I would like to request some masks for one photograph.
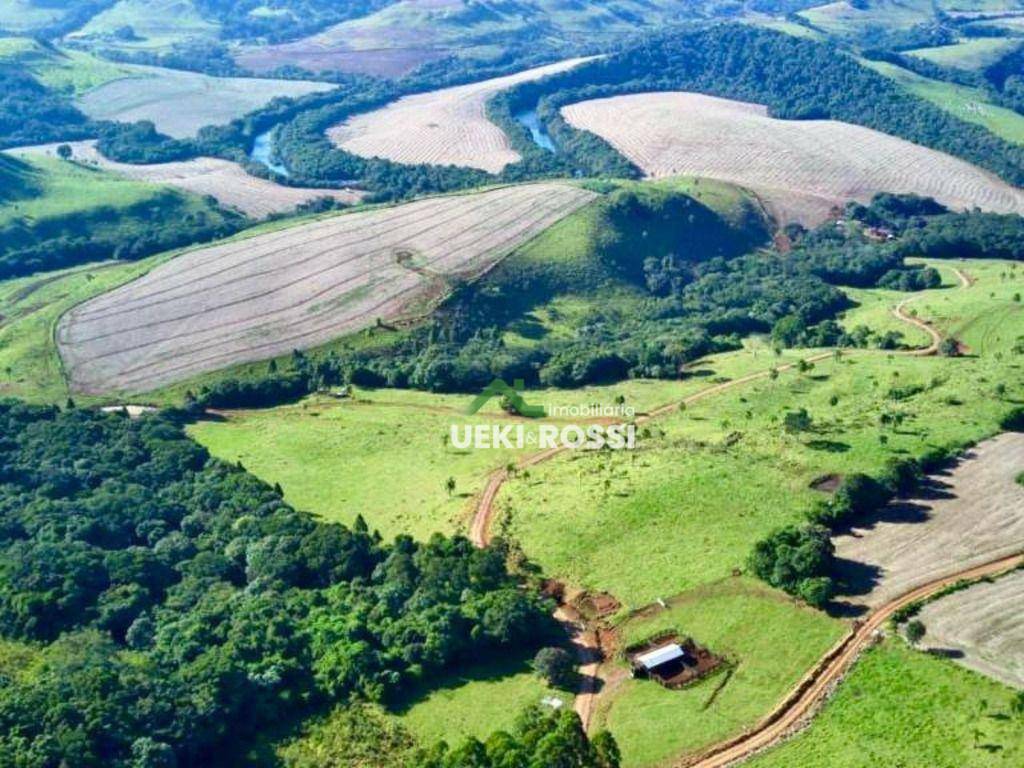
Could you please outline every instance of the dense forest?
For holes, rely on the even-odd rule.
[[[408,686],[426,680],[468,655],[479,660],[510,646],[532,646],[559,632],[550,617],[550,605],[506,570],[504,548],[475,549],[466,539],[435,537],[423,543],[402,536],[387,544],[358,520],[352,528],[319,522],[283,503],[280,493],[238,467],[218,462],[185,436],[172,414],[138,419],[69,407],[64,410],[5,401],[0,402],[0,633],[5,639],[29,644],[31,661],[9,671],[0,692],[0,764],[34,766],[191,766],[244,763],[249,740],[272,724],[278,728],[326,705],[354,700],[391,701]]]
[[[22,145],[82,139],[92,135],[93,127],[89,120],[73,106],[65,96],[54,93],[16,66],[7,64],[0,64],[0,149]]]

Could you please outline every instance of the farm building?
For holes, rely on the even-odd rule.
[[[641,644],[626,649],[626,655],[633,677],[649,678],[668,688],[674,689],[683,687],[700,679],[718,668],[725,661],[688,638],[682,640],[674,633],[667,633]]]
[[[664,679],[673,677],[687,665],[688,659],[686,651],[677,643],[671,643],[638,655],[633,658],[631,664],[633,675],[649,676]]]

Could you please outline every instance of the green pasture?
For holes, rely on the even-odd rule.
[[[902,766],[906,768],[1009,768],[1024,763],[1024,733],[1020,716],[1009,708],[1013,690],[951,662],[910,648],[901,640],[891,639],[866,652],[807,730],[747,763],[752,768],[866,768],[881,766]]]
[[[0,177],[4,180],[6,189],[0,192],[0,228],[19,219],[31,224],[40,220],[75,214],[87,215],[100,209],[114,209],[126,207],[154,197],[167,189],[159,185],[132,180],[106,171],[54,158],[23,155],[15,158],[0,155]]]
[[[1012,110],[990,103],[982,90],[953,83],[931,79],[889,63],[861,59],[862,64],[891,79],[913,94],[932,103],[962,120],[980,125],[996,135],[1014,143],[1024,143],[1024,116]]]
[[[979,440],[997,432],[1000,419],[1024,393],[1019,352],[1013,351],[1024,332],[1024,313],[1013,297],[1024,285],[1024,274],[1006,264],[973,262],[965,266],[978,281],[969,289],[950,288],[927,292],[912,305],[920,316],[954,332],[974,354],[956,358],[907,356],[875,350],[849,351],[837,360],[831,357],[805,372],[788,371],[728,390],[646,426],[637,451],[565,454],[506,484],[498,500],[502,528],[545,573],[591,589],[608,590],[633,607],[721,578],[743,567],[752,542],[779,525],[799,521],[821,495],[809,486],[826,475],[881,471],[889,459]],[[806,407],[815,426],[805,435],[786,434],[781,427],[785,412]],[[903,420],[898,428],[879,423],[883,412]],[[761,370],[768,370],[773,361],[761,358]]]
[[[747,578],[730,578],[692,590],[668,603],[667,609],[652,608],[652,614],[628,620],[619,626],[623,647],[665,632],[678,632],[728,660],[726,668],[682,690],[670,690],[651,680],[627,678],[624,660],[618,660],[620,678],[601,699],[593,726],[608,728],[619,743],[625,768],[657,765],[720,740],[754,724],[788,692],[806,672],[846,631],[844,624],[794,601],[791,597]]]
[[[918,49],[907,51],[907,54],[921,58],[941,66],[972,70],[980,70],[991,65],[1021,45],[1021,40],[1016,38],[990,37],[970,38],[952,45]]]

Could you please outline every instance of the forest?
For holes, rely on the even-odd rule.
[[[0,636],[38,650],[0,686],[0,763],[6,765],[199,766],[243,761],[252,739],[270,725],[282,726],[332,703],[365,700],[389,703],[411,684],[429,679],[463,658],[486,658],[512,646],[534,646],[560,631],[550,618],[550,604],[508,570],[502,545],[479,550],[460,537],[384,542],[359,520],[352,528],[319,522],[283,502],[280,492],[241,469],[210,458],[205,449],[188,439],[172,414],[137,419],[73,407],[29,406],[9,399],[0,403]]]

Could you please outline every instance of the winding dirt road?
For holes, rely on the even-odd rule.
[[[892,314],[901,321],[911,325],[925,332],[931,339],[930,344],[926,347],[906,351],[905,354],[913,356],[929,356],[937,354],[942,340],[941,334],[932,326],[913,315],[906,313],[905,306],[921,297],[915,296],[902,301],[892,310]]]
[[[576,616],[563,606],[556,611],[555,617],[566,626],[579,661],[582,684],[574,702],[574,708],[586,729],[589,725],[599,691],[597,684],[601,658],[601,652],[596,635]],[[470,530],[471,541],[478,547],[488,546],[492,538],[490,531],[494,516],[496,496],[511,474],[505,469],[499,469],[492,473],[485,488],[478,501]],[[705,388],[683,399],[660,406],[635,420],[638,425],[678,410],[680,403],[688,406],[725,391],[771,375],[771,368]],[[517,463],[515,470],[519,471],[547,461],[571,449],[557,447],[527,456]],[[807,357],[804,362],[816,362],[833,357],[832,351]],[[796,362],[775,368],[779,373],[795,368]]]
[[[819,661],[773,711],[747,732],[688,757],[676,764],[682,768],[721,768],[744,759],[774,744],[813,714],[865,648],[869,645],[878,629],[895,611],[911,602],[923,599],[961,579],[976,579],[1010,570],[1024,563],[1024,555],[1014,555],[943,577],[918,587],[877,608]],[[598,695],[601,652],[597,637],[571,609],[561,606],[554,615],[567,629],[579,660],[582,683],[573,705],[584,726],[588,728]],[[490,543],[497,495],[510,476],[508,469],[499,469],[492,473],[477,503],[470,530],[470,538],[476,546],[483,547]],[[663,405],[636,419],[638,425],[678,410],[680,404],[688,406],[725,391],[772,375],[768,369],[706,388],[683,399]],[[907,357],[936,355],[943,337],[933,326],[905,312],[906,305],[920,297],[915,295],[899,303],[892,311],[895,317],[926,332],[932,341],[927,347],[902,351]],[[530,455],[517,462],[516,472],[547,461],[570,449],[559,447]],[[974,283],[962,270],[953,269],[963,288],[969,287]],[[806,358],[804,362],[816,362],[830,358],[835,353],[827,352]],[[799,363],[791,363],[774,369],[781,372],[795,368]]]

